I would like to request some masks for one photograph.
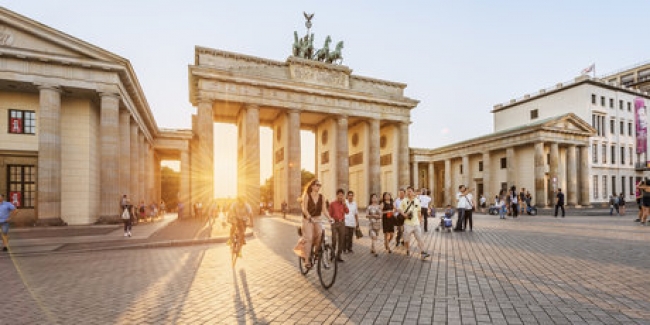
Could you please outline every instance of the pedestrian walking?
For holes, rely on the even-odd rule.
[[[464,223],[465,215],[466,210],[470,209],[471,205],[467,197],[469,193],[467,189],[464,185],[460,185],[456,196],[457,202],[458,219],[456,224],[455,231],[464,231],[463,227]]]
[[[122,211],[121,218],[123,222],[124,226],[124,237],[131,237],[132,235],[131,231],[132,229],[132,220],[134,217],[133,210],[133,206],[130,201],[131,200],[126,199],[126,200],[122,202]]]
[[[8,251],[8,240],[9,224],[11,217],[18,213],[15,205],[5,200],[4,194],[0,194],[0,228],[2,239],[3,246],[2,251]]]
[[[384,242],[385,248],[388,253],[392,252],[390,248],[390,243],[393,238],[395,226],[393,214],[394,212],[394,204],[392,196],[389,192],[384,192],[382,196],[382,201],[380,205],[381,206],[382,216],[381,220],[382,222],[382,228],[384,235]]]
[[[640,219],[640,225],[646,226],[647,219],[650,212],[650,183],[647,178],[638,184],[637,187],[641,192],[642,213]]]
[[[354,191],[348,191],[347,196],[347,206],[349,212],[345,214],[346,238],[345,240],[344,253],[353,253],[353,238],[357,229],[359,228],[358,213],[358,208],[357,204],[354,200]]]
[[[285,218],[286,220],[287,209],[288,211],[288,205],[286,201],[283,201],[281,204],[281,208],[284,220]]]
[[[421,205],[421,212],[420,214],[422,218],[420,221],[424,223],[424,232],[428,232],[428,222],[429,210],[429,206],[431,202],[431,198],[428,194],[428,190],[425,188],[421,188],[421,194],[417,196],[420,201]]]
[[[395,209],[394,217],[395,219],[396,237],[396,241],[395,248],[403,244],[403,239],[404,225],[405,217],[402,210],[400,208],[401,201],[404,200],[406,191],[404,188],[400,188],[398,192],[398,198],[394,201]]]
[[[562,213],[562,218],[566,217],[565,216],[565,212],[564,205],[565,204],[564,195],[562,192],[561,188],[558,188],[557,195],[556,193],[556,198],[555,211],[554,215],[557,219],[558,213],[558,208],[561,209]]]
[[[379,232],[381,228],[381,208],[379,204],[377,194],[372,193],[369,204],[366,210],[367,214],[366,216],[369,221],[369,236],[371,239],[371,252],[376,258],[378,255],[376,252],[376,243],[378,239]]]
[[[624,193],[620,193],[619,198],[619,215],[621,216],[625,215],[626,209],[626,202]]]
[[[421,210],[420,202],[416,196],[413,187],[408,186],[405,199],[401,201],[400,208],[405,217],[404,226],[404,243],[408,257],[410,254],[410,238],[412,233],[417,240],[421,256],[423,259],[430,256],[424,249],[424,245],[421,236],[421,231],[419,219],[419,215]]]
[[[473,214],[476,210],[476,203],[473,197],[472,193],[473,189],[470,189],[466,195],[465,198],[466,198],[468,203],[469,203],[469,208],[465,210],[465,215],[463,227],[463,231],[467,229],[468,222],[469,224],[469,231],[473,231]]]
[[[509,196],[510,194],[511,209],[513,219],[518,217],[519,209],[519,203],[518,196],[519,196],[516,190],[516,186],[514,185],[513,185],[510,190]]]
[[[507,204],[504,196],[501,196],[498,200],[498,206],[497,204],[499,211],[500,219],[506,219],[507,208]]]
[[[338,262],[345,262],[341,257],[341,254],[345,245],[346,228],[345,223],[345,215],[350,212],[345,201],[345,192],[343,189],[339,188],[336,193],[336,200],[329,205],[329,214],[333,221],[331,228],[332,232],[332,240],[333,250],[336,251],[336,258]]]

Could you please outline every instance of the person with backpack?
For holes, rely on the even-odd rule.
[[[623,193],[620,193],[619,198],[619,215],[622,216],[625,214],[626,208],[626,204],[625,197]]]
[[[618,196],[612,195],[611,194],[609,199],[610,209],[610,216],[612,216],[614,211],[615,209],[616,211],[618,216],[620,216],[619,211],[619,200]]]

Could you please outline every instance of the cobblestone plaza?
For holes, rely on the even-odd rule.
[[[266,217],[259,220],[241,258],[234,269],[230,266],[229,248],[224,244],[163,248],[102,251],[89,253],[66,253],[0,258],[0,274],[6,299],[2,324],[378,324],[650,324],[650,291],[648,249],[650,230],[631,221],[632,217],[523,217],[505,220],[492,216],[478,215],[473,232],[457,233],[428,232],[425,236],[426,248],[433,256],[424,261],[406,255],[403,249],[395,249],[391,255],[381,251],[378,257],[369,254],[369,238],[355,242],[354,253],[345,255],[335,285],[328,291],[321,288],[316,272],[302,276],[298,270],[297,259],[291,250],[296,241],[297,218]]]

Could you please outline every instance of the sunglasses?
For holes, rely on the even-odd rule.
[[[319,183],[317,183],[313,185],[317,186],[321,186],[323,185]]]

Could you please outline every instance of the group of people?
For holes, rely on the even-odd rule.
[[[495,201],[494,205],[498,210],[501,219],[505,219],[506,216],[510,216],[516,219],[520,215],[522,215],[527,212],[532,208],[532,195],[523,187],[518,193],[515,185],[513,185],[509,190],[503,189],[495,197]]]
[[[139,220],[148,220],[153,221],[160,216],[166,214],[166,206],[165,202],[161,200],[159,204],[157,204],[153,201],[148,205],[145,204],[144,200],[141,200],[139,204],[132,204],[131,201],[125,193],[120,201],[121,211],[121,219],[124,225],[124,237],[132,237],[132,229],[133,223]]]
[[[384,248],[387,253],[392,253],[391,244],[395,240],[395,247],[403,245],[407,256],[411,256],[410,243],[411,234],[415,237],[421,258],[425,258],[429,256],[424,247],[422,236],[422,226],[424,226],[424,232],[428,231],[428,218],[432,212],[430,192],[423,188],[418,195],[412,186],[405,189],[400,189],[396,198],[392,197],[391,193],[385,192],[380,196],[375,193],[371,194],[366,213],[369,225],[368,235],[371,240],[371,254],[378,256],[380,233],[384,234]],[[353,237],[360,237],[364,235],[359,228],[359,211],[354,192],[337,189],[336,198],[333,202],[328,202],[320,192],[321,184],[319,180],[315,179],[308,184],[301,199],[302,220],[301,231],[302,236],[294,249],[296,253],[304,259],[309,268],[309,256],[314,246],[320,243],[323,231],[322,222],[329,221],[332,225],[332,243],[337,261],[343,263],[342,253],[353,253]]]

